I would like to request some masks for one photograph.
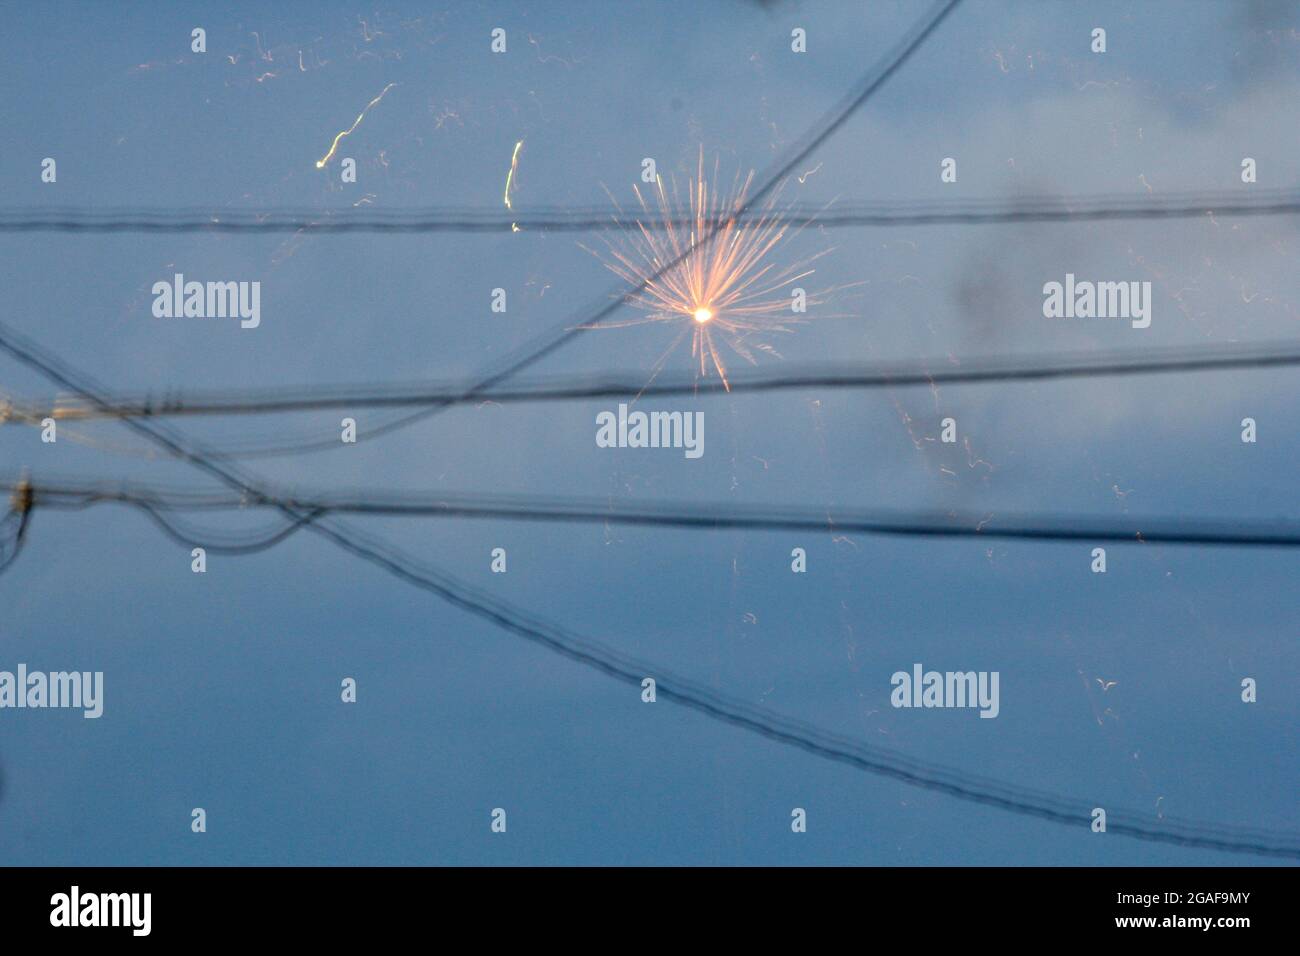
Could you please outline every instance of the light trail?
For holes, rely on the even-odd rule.
[[[317,169],[323,169],[333,156],[341,140],[352,133],[360,124],[369,110],[378,104],[390,89],[394,87],[397,83],[389,83],[376,97],[372,99],[358,115],[351,127],[337,134],[334,139],[328,152],[315,164]]]

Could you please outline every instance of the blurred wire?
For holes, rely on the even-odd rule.
[[[31,486],[25,481],[20,481],[14,485],[9,509],[4,518],[0,520],[0,576],[16,561],[23,549],[32,514]]]
[[[878,62],[872,66],[854,87],[784,151],[754,184],[754,189],[734,208],[733,217],[743,216],[781,184],[799,164],[843,126],[845,122],[899,70],[958,5],[961,0],[937,0]],[[676,267],[690,255],[697,254],[715,240],[721,230],[716,225],[693,237],[691,244],[634,285],[622,281],[589,309],[514,350],[485,370],[479,378],[462,393],[461,398],[470,398],[530,368],[584,332],[597,326],[618,310],[628,297],[642,291]],[[370,438],[404,428],[435,415],[451,403],[441,403],[399,418],[367,431]]]
[[[631,222],[609,207],[537,207],[502,215],[498,210],[450,207],[414,209],[183,209],[103,209],[34,207],[0,209],[0,232],[163,233],[283,233],[287,232],[344,233],[509,233],[518,229],[540,232],[592,232],[636,229],[695,228],[697,220],[673,220],[648,213]],[[1275,216],[1300,214],[1300,191],[1276,189],[1238,193],[1168,193],[1157,198],[1107,195],[1069,197],[1047,196],[955,201],[837,202],[830,207],[794,202],[781,207],[782,219],[793,225],[817,225],[825,228],[954,225]],[[728,218],[702,220],[710,228],[760,215],[747,211]]]
[[[319,525],[315,528],[346,550],[480,618],[529,641],[639,689],[647,676],[655,680],[657,697],[683,705],[707,717],[755,733],[773,741],[876,775],[964,800],[1063,825],[1083,828],[1092,825],[1091,804],[925,762],[820,729],[796,719],[777,714],[634,658],[523,611],[426,566],[384,544],[354,532],[345,535],[331,526]],[[1167,817],[1157,820],[1112,806],[1108,811],[1107,832],[1147,841],[1285,859],[1300,859],[1300,835],[1284,831],[1237,827]]]
[[[868,746],[756,708],[622,655],[618,650],[586,640],[558,626],[534,618],[433,569],[420,568],[411,558],[356,531],[322,520],[306,525],[342,548],[482,619],[614,678],[639,687],[644,676],[656,675],[658,694],[708,716],[830,760],[963,799],[1062,824],[1084,827],[1092,823],[1088,804],[1014,788]],[[1108,816],[1108,832],[1187,846],[1286,858],[1300,858],[1300,835],[1163,819],[1158,825],[1115,809]],[[859,90],[813,129],[789,162],[792,167],[839,127],[856,107],[889,78],[956,5],[957,0],[939,4],[913,28],[882,66],[870,72]],[[257,497],[261,493],[229,465],[218,465],[209,453],[159,425],[128,418],[126,425],[228,485]],[[105,404],[96,385],[34,347],[0,324],[0,346],[19,360],[97,404]],[[508,360],[500,371],[487,375],[477,388],[488,388],[543,358],[578,331],[571,327],[525,349],[521,357]],[[286,517],[303,523],[310,514],[281,504]],[[600,321],[617,306],[606,306],[581,325]],[[776,183],[772,180],[751,198],[758,199]]]
[[[1065,825],[1087,827],[1091,821],[1088,802],[1073,802],[1022,787],[1011,787],[946,768],[933,766],[827,733],[793,719],[757,710],[746,702],[724,696],[646,663],[631,660],[614,648],[579,637],[554,624],[538,620],[435,569],[424,567],[408,556],[357,529],[341,527],[325,517],[305,525],[343,549],[444,600],[507,631],[610,676],[639,686],[645,676],[655,676],[663,696],[715,719],[854,768],[970,801]],[[1300,835],[1163,819],[1156,822],[1114,808],[1108,816],[1108,832],[1172,844],[1282,858],[1300,858]],[[231,466],[214,463],[202,447],[193,445],[161,425],[128,418],[124,424],[254,501],[268,496]],[[22,362],[89,401],[100,402],[100,386],[0,323],[0,347]],[[280,509],[291,522],[308,523],[312,512],[280,504]]]
[[[448,602],[507,631],[640,689],[646,677],[655,678],[657,697],[679,703],[710,718],[744,729],[785,745],[873,774],[964,800],[1068,826],[1090,827],[1095,803],[1069,799],[927,763],[825,731],[798,720],[783,716],[629,657],[610,646],[584,638],[552,622],[543,620],[415,561],[412,557],[354,532],[345,537],[326,525],[317,529],[345,549]],[[1163,818],[1154,822],[1147,816],[1111,807],[1107,814],[1107,832],[1149,841],[1278,858],[1300,859],[1300,834]]]
[[[856,111],[902,67],[961,0],[938,0],[835,106],[824,114],[772,164],[732,214],[741,217],[781,184],[793,169],[840,128]],[[515,349],[455,396],[458,402],[470,399],[536,364],[580,334],[596,326],[614,313],[629,294],[640,292],[690,255],[711,243],[719,233],[717,226],[705,229],[688,249],[661,265],[657,272],[645,277],[636,287],[621,283],[588,311]],[[435,415],[455,403],[445,400],[366,430],[367,440],[402,429]],[[230,455],[227,460],[323,450],[334,447],[333,441],[316,441],[285,448],[257,449]],[[216,450],[209,453],[211,460],[221,456]]]
[[[464,384],[442,383],[307,387],[292,389],[184,393],[170,388],[163,396],[107,397],[103,406],[61,399],[41,405],[0,404],[0,424],[39,424],[43,419],[78,420],[269,414],[340,408],[350,409],[564,401],[597,398],[646,398],[689,395],[733,394],[814,388],[841,389],[949,385],[1277,368],[1300,365],[1300,340],[1245,345],[1209,346],[1147,351],[993,357],[961,361],[942,359],[890,363],[786,367],[725,383],[693,376],[664,374],[646,385],[643,372],[608,373],[523,382],[470,393]],[[329,441],[331,447],[340,445],[336,432]],[[236,457],[240,452],[221,452],[222,457]]]
[[[118,503],[140,508],[173,533],[160,514],[169,511],[274,508],[302,516],[269,534],[255,534],[256,550],[268,547],[326,514],[396,517],[470,518],[669,527],[683,529],[734,529],[820,532],[841,535],[851,533],[915,537],[968,537],[1012,539],[1282,547],[1300,547],[1300,521],[1247,521],[1237,518],[1112,518],[1054,514],[965,514],[954,512],[831,510],[768,505],[738,505],[720,502],[655,502],[633,503],[588,498],[467,494],[461,493],[419,494],[369,491],[331,494],[213,493],[173,492],[140,484],[42,483],[30,485],[32,507],[83,508],[100,503]],[[182,537],[183,543],[203,545],[205,538]]]
[[[657,697],[684,705],[706,716],[758,734],[782,744],[886,778],[1021,815],[1082,828],[1092,823],[1091,801],[1079,801],[921,761],[817,728],[804,722],[778,714],[635,659],[604,644],[586,639],[559,625],[540,619],[419,563],[392,548],[356,534],[345,537],[329,527],[320,529],[345,549],[507,631],[640,689],[646,676],[655,679]],[[1164,818],[1157,820],[1117,808],[1108,809],[1107,831],[1148,841],[1277,858],[1300,858],[1300,836],[1289,832]],[[151,505],[209,508],[227,507],[246,498],[183,491],[154,494]],[[125,500],[104,490],[36,488],[36,505],[47,506],[58,496],[66,494],[71,505],[79,495],[105,500]]]

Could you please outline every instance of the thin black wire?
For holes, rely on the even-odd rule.
[[[855,111],[893,76],[962,0],[937,0],[929,12],[920,18],[881,61],[871,68],[855,88],[825,114],[771,166],[756,188],[733,209],[733,216],[743,215],[766,197],[806,158],[844,124]],[[464,392],[462,397],[472,397],[530,368],[582,333],[596,326],[618,310],[628,297],[644,290],[691,255],[707,247],[719,235],[720,229],[713,226],[697,236],[694,243],[633,286],[622,282],[585,314],[562,324],[511,352]],[[372,438],[406,427],[435,415],[450,406],[449,402],[430,407],[370,429],[367,435]]]
[[[413,559],[397,560],[391,548],[378,555],[391,571],[504,628],[619,679],[639,685],[645,676],[655,676],[658,693],[707,715],[817,755],[927,789],[1059,823],[1088,826],[1092,819],[1086,804],[1069,802],[1057,796],[1026,788],[1010,788],[996,781],[925,763],[817,729],[802,722],[761,711],[746,702],[730,698],[579,637],[555,624],[541,624],[519,611],[462,585],[448,585],[446,576],[423,570],[412,571]],[[1286,858],[1300,854],[1300,849],[1289,845],[1296,837],[1288,832],[1190,823],[1167,818],[1158,829],[1139,821],[1131,822],[1123,811],[1111,810],[1108,830],[1143,839],[1234,852],[1247,852]],[[370,559],[366,546],[349,542],[345,547]]]
[[[145,513],[171,539],[186,548],[198,546],[209,552],[228,555],[249,555],[268,550],[283,542],[300,530],[318,519],[323,512],[311,511],[291,519],[273,529],[246,536],[240,540],[215,538],[211,533],[189,529],[178,524],[174,518],[164,515],[164,511],[147,502],[128,502]]]
[[[0,209],[0,232],[143,233],[283,233],[287,232],[344,233],[502,233],[520,229],[543,232],[578,232],[695,227],[697,220],[647,214],[630,223],[613,209],[597,207],[519,209],[505,216],[497,210],[451,207],[382,210],[324,209],[103,209],[30,207]],[[1300,212],[1300,192],[1277,189],[1237,193],[1175,193],[1155,198],[1117,196],[1029,197],[995,200],[879,202],[847,201],[829,207],[798,202],[782,206],[781,218],[793,225],[815,225],[830,228],[1108,221],[1294,215]],[[703,222],[715,229],[731,221],[743,222],[757,214],[747,211],[731,216],[706,218]]]
[[[1004,797],[999,791],[949,782],[938,768],[933,774],[917,773],[861,744],[836,745],[825,733],[819,738],[798,732],[796,722],[773,717],[758,720],[748,715],[744,702],[731,702],[672,677],[659,693],[706,715],[841,763],[964,799],[1068,825],[1088,826],[1091,818],[1078,811],[1069,812],[1028,800]],[[488,596],[472,597],[473,589],[437,573],[419,573],[409,560],[396,560],[392,548],[382,553],[378,545],[364,545],[355,531],[347,535],[322,521],[309,526],[348,551],[438,595],[450,603],[532,641],[638,687],[646,670],[621,668],[613,649],[599,647],[596,654],[555,627],[550,632],[528,624],[521,614]],[[1228,831],[1222,827],[1164,821],[1160,830],[1139,822],[1129,823],[1116,812],[1108,831],[1133,837],[1202,848],[1300,859],[1296,835],[1286,834],[1289,845],[1268,844],[1249,837],[1223,839],[1206,833]],[[207,455],[187,448],[160,425],[153,426],[128,418],[127,426],[163,445],[228,485],[256,494],[256,489],[229,466],[215,465]],[[804,155],[838,127],[861,101],[890,76],[959,1],[951,0],[938,6],[926,25],[902,46],[901,53],[833,123],[815,138]],[[83,397],[95,400],[93,386],[80,386],[54,361],[41,358],[0,326],[0,347]],[[487,388],[547,354],[567,339],[563,337],[487,380]],[[302,517],[290,509],[284,509],[290,517]]]
[[[827,759],[963,799],[1062,824],[1086,826],[1091,822],[1085,805],[1067,810],[1025,789],[1016,790],[944,768],[935,768],[809,728],[797,721],[768,714],[755,717],[752,708],[638,662],[630,662],[617,650],[571,635],[557,625],[538,626],[523,613],[437,571],[419,567],[413,560],[351,529],[347,535],[322,521],[309,526],[341,547],[485,620],[617,679],[639,684],[643,677],[657,674],[665,699],[673,700],[709,716]],[[1296,834],[1259,835],[1259,831],[1165,819],[1158,828],[1139,821],[1129,822],[1126,815],[1117,810],[1110,815],[1109,831],[1135,838],[1217,850],[1287,858],[1300,858]],[[187,448],[161,426],[128,419],[127,426],[172,450],[222,481],[257,499],[262,493],[233,470],[207,461],[200,450]],[[81,385],[62,363],[36,355],[0,323],[0,348],[93,402],[93,384]],[[293,520],[304,521],[306,514],[282,507]]]
[[[870,69],[856,87],[817,121],[804,136],[787,150],[783,159],[773,165],[756,188],[733,211],[733,216],[743,216],[783,181],[792,170],[846,122],[850,115],[891,78],[961,1],[938,0],[927,14],[920,18],[881,61]],[[617,310],[629,295],[644,289],[678,264],[696,249],[702,249],[714,240],[719,231],[716,227],[705,230],[692,248],[685,250],[632,288],[622,283],[585,315],[557,327],[508,354],[474,383],[454,397],[459,401],[468,400],[538,363],[581,333],[603,321]],[[455,403],[449,400],[435,403],[416,412],[367,429],[367,441],[401,429],[433,416]],[[323,450],[334,446],[332,441],[306,443],[290,449],[261,450],[225,457],[214,449],[209,458],[227,460]]]
[[[239,545],[252,551],[269,547],[328,513],[377,517],[503,519],[558,523],[587,523],[691,529],[825,532],[835,534],[857,533],[909,537],[965,537],[1051,541],[1073,541],[1220,546],[1300,547],[1300,522],[1284,520],[1194,519],[1159,517],[1118,519],[1054,514],[966,514],[951,512],[828,510],[767,505],[736,505],[727,503],[651,502],[634,504],[585,498],[461,494],[420,495],[371,492],[365,494],[247,495],[197,497],[138,485],[66,485],[41,483],[32,486],[33,503],[40,506],[82,508],[99,503],[118,503],[144,509],[167,530],[161,511],[272,508],[304,514],[303,518],[269,533],[255,534],[256,545]],[[181,537],[182,543],[204,544],[203,537]]]
[[[720,721],[745,729],[785,745],[877,775],[965,800],[1060,824],[1087,827],[1093,822],[1089,804],[1028,788],[1011,787],[994,780],[921,761],[810,726],[804,722],[774,714],[581,637],[556,624],[540,620],[434,570],[418,567],[415,561],[389,547],[380,548],[337,533],[333,528],[321,527],[326,536],[353,553],[499,627],[621,681],[640,687],[646,676],[656,679],[656,694]],[[1176,845],[1281,858],[1300,858],[1297,836],[1291,832],[1235,827],[1165,818],[1156,827],[1125,811],[1113,808],[1108,814],[1108,832]]]
[[[20,512],[10,511],[0,525],[13,523],[12,519],[16,516],[16,529],[12,542],[0,549],[0,575],[4,574],[16,561],[23,550],[33,511],[29,505]]]
[[[468,393],[464,385],[437,382],[373,386],[331,386],[260,391],[182,393],[173,389],[158,398],[121,396],[109,399],[104,407],[52,403],[38,407],[11,406],[0,419],[0,424],[28,424],[51,416],[58,420],[80,420],[287,413],[338,408],[357,409],[565,401],[598,398],[651,398],[690,395],[738,394],[814,388],[837,389],[956,385],[1276,368],[1300,365],[1300,342],[1293,340],[1241,346],[1211,346],[1157,350],[1134,356],[1128,353],[1063,354],[975,359],[955,364],[945,359],[861,365],[826,365],[785,368],[724,383],[665,373],[646,385],[643,373],[631,372],[557,378]],[[222,457],[239,457],[238,451]]]
[[[243,510],[250,506],[250,496],[147,487],[134,484],[65,486],[32,485],[25,476],[23,480],[30,494],[29,508],[39,507],[56,511],[82,511],[103,503],[121,503],[142,511],[171,539],[186,548],[201,546],[214,553],[232,555],[247,555],[267,550],[279,544],[326,513],[325,509],[310,506],[299,516],[268,529],[236,535],[193,529],[178,522],[172,514],[177,511]],[[257,501],[259,507],[276,507],[287,502]]]
[[[1088,826],[1091,820],[1082,803],[1074,811],[998,784],[984,785],[968,775],[942,768],[917,770],[915,761],[899,760],[863,744],[838,740],[825,732],[805,730],[799,722],[773,715],[752,716],[753,707],[668,675],[659,693],[707,716],[828,759],[962,799],[1065,825]],[[632,662],[615,649],[571,634],[558,625],[541,622],[436,570],[422,568],[407,556],[352,529],[339,530],[326,520],[314,521],[307,527],[348,551],[486,621],[612,677],[639,685],[643,678],[664,672],[647,664]],[[1109,815],[1108,832],[1165,843],[1282,858],[1300,858],[1300,833],[1260,839],[1256,832],[1210,824],[1162,821],[1158,828],[1117,811]],[[102,405],[98,386],[88,377],[75,372],[0,323],[0,349],[85,399]],[[188,445],[164,426],[127,418],[124,425],[182,457],[227,485],[256,498],[267,496],[232,466],[215,464],[199,446]],[[280,508],[290,519],[303,521],[306,513],[281,504]]]
[[[657,694],[708,716],[827,759],[961,799],[1060,824],[1084,827],[1091,826],[1091,807],[1079,802],[1011,787],[954,770],[907,759],[896,754],[812,728],[802,722],[758,710],[751,705],[621,655],[609,647],[582,638],[553,623],[541,621],[492,596],[459,583],[449,584],[446,576],[430,569],[418,569],[411,558],[388,548],[385,553],[336,533],[332,528],[319,526],[323,533],[345,549],[499,627],[638,688],[645,677],[655,677]],[[1107,814],[1107,832],[1177,845],[1284,858],[1300,858],[1300,835],[1287,832],[1267,833],[1196,822],[1164,819],[1158,827],[1142,821],[1136,815],[1117,809]]]

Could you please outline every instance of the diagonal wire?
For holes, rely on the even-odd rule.
[[[666,697],[705,715],[836,762],[962,799],[1065,825],[1088,826],[1091,821],[1080,802],[1072,809],[1060,798],[1044,798],[996,783],[985,784],[958,771],[922,765],[849,740],[840,740],[790,719],[762,712],[756,717],[751,706],[669,675],[660,691]],[[434,569],[422,568],[412,559],[354,529],[341,528],[328,521],[315,521],[307,527],[340,547],[482,619],[616,679],[640,685],[642,678],[664,671],[628,659],[618,651],[539,620]],[[1287,833],[1269,836],[1214,824],[1162,821],[1158,827],[1118,811],[1110,815],[1109,831],[1135,838],[1222,851],[1300,859],[1300,835]],[[212,462],[200,446],[190,444],[161,424],[127,418],[124,424],[228,485],[255,498],[265,494],[230,465]],[[0,322],[0,349],[91,402],[104,403],[96,383],[39,350]],[[288,518],[305,523],[309,513],[280,504],[280,509]]]
[[[892,77],[957,6],[962,0],[938,0],[844,98],[820,118],[765,174],[755,189],[732,211],[735,216],[743,215],[773,191],[797,166],[846,123],[850,116]],[[695,250],[706,248],[720,233],[716,225],[696,238],[696,243],[632,286],[622,282],[603,300],[588,312],[549,331],[511,352],[462,393],[463,398],[472,397],[530,368],[582,333],[599,324],[619,309],[629,296],[639,293],[678,265]],[[370,438],[403,428],[437,414],[452,403],[447,402],[413,413],[370,430]]]
[[[667,698],[716,719],[862,770],[971,801],[1067,825],[1088,826],[1091,820],[1077,809],[1072,812],[1037,798],[1006,796],[1001,785],[953,782],[962,775],[939,768],[919,771],[908,768],[912,761],[893,761],[879,751],[851,741],[838,745],[828,733],[802,731],[797,721],[765,716],[753,717],[744,702],[734,702],[671,676],[660,692]],[[328,522],[315,522],[311,529],[353,553],[477,616],[489,620],[508,631],[621,680],[639,685],[645,670],[620,663],[617,652],[530,622],[521,613],[438,572],[417,570],[409,559],[399,560],[392,549],[366,543],[354,529],[345,531]],[[1280,843],[1258,839],[1245,830],[1165,820],[1159,828],[1137,821],[1115,813],[1109,832],[1181,845],[1286,858],[1300,858],[1300,836],[1284,834]],[[256,494],[254,486],[228,465],[217,465],[199,447],[191,447],[162,427],[127,418],[126,424],[228,485]],[[0,348],[86,399],[106,405],[93,384],[81,384],[62,364],[41,356],[0,323]],[[886,80],[959,1],[939,4],[901,46],[901,53],[844,113],[813,138],[814,145],[827,137],[868,94]],[[486,388],[541,358],[567,339],[562,337],[486,380]],[[283,507],[287,515],[301,519],[303,514]]]

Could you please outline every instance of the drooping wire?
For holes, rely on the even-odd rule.
[[[1023,788],[1015,788],[950,769],[925,764],[813,728],[793,719],[761,711],[650,665],[632,660],[615,649],[580,637],[557,625],[543,622],[434,569],[424,568],[392,547],[323,518],[305,525],[345,550],[509,632],[622,681],[638,684],[647,676],[659,675],[662,696],[707,716],[829,760],[965,800],[1065,825],[1088,826],[1091,818],[1085,806]],[[1154,825],[1136,815],[1116,810],[1110,815],[1109,832],[1178,845],[1283,858],[1300,858],[1300,835],[1165,819]],[[268,496],[230,466],[213,463],[201,448],[190,445],[160,425],[127,418],[125,424],[254,500]],[[0,324],[0,348],[91,402],[102,402],[94,385]],[[289,518],[304,524],[311,513],[285,504],[277,505]]]
[[[995,783],[979,784],[972,777],[937,767],[917,770],[918,762],[893,757],[866,745],[801,726],[797,721],[760,713],[754,717],[752,707],[669,675],[660,694],[707,716],[858,769],[972,801],[1066,825],[1087,826],[1090,821],[1080,805],[1073,810]],[[389,547],[365,541],[359,533],[322,519],[307,526],[344,549],[508,631],[625,682],[641,683],[647,668],[627,663],[616,650],[598,645],[541,622],[531,623],[525,614],[433,570],[422,570]],[[1288,858],[1300,858],[1300,836],[1285,833],[1274,842],[1253,831],[1164,819],[1158,828],[1115,811],[1108,832],[1181,845]],[[884,69],[869,73],[864,90],[818,131],[815,127],[806,147],[791,163],[797,162],[841,125],[850,113],[898,68],[959,1],[941,3],[911,31]],[[162,426],[126,418],[127,425],[231,486],[256,495],[258,491],[229,465],[218,465],[203,450],[188,446]],[[0,347],[85,398],[102,401],[92,385],[76,384],[76,376],[18,342],[0,326]],[[508,361],[502,371],[486,376],[480,387],[490,387],[541,359],[568,339],[562,335],[526,349],[523,358]],[[301,519],[302,514],[282,505],[285,515]]]

